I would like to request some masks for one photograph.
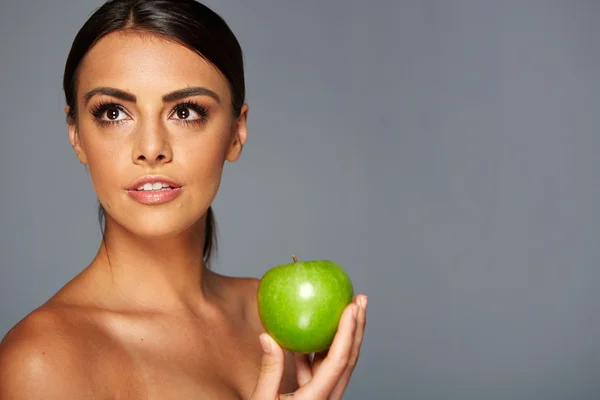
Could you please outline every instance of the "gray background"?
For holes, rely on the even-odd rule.
[[[293,252],[303,259],[331,258],[350,271],[357,290],[370,295],[369,323],[361,357],[347,399],[600,399],[600,283],[599,152],[600,78],[600,1],[500,1],[456,0],[352,1],[211,0],[207,3],[226,19],[239,38],[246,54],[251,132],[241,162],[226,167],[222,188],[214,204],[222,240],[216,269],[226,274],[259,276],[270,266],[289,261]],[[3,0],[0,15],[0,335],[57,290],[92,259],[100,242],[95,198],[84,169],[77,162],[67,140],[61,88],[62,67],[74,35],[99,0]]]

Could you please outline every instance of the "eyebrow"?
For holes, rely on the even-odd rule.
[[[163,102],[170,102],[183,99],[183,98],[202,95],[211,97],[219,103],[221,102],[219,96],[213,91],[207,88],[203,87],[191,87],[172,92],[162,97]]]
[[[220,103],[221,101],[218,95],[213,91],[204,87],[191,87],[174,91],[163,96],[161,100],[165,103],[183,99],[183,98],[202,95],[211,97]],[[99,87],[88,92],[83,96],[86,106],[94,95],[103,94],[110,96],[129,102],[136,102],[137,98],[136,96],[128,92],[119,89],[107,87]]]

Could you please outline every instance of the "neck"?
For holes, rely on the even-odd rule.
[[[111,282],[111,290],[115,291],[122,300],[129,300],[133,306],[156,310],[189,308],[192,304],[196,306],[207,300],[208,279],[210,272],[203,261],[204,227],[205,223],[203,218],[190,229],[171,237],[147,239],[137,236],[107,217],[106,229],[102,245],[95,260],[94,264],[105,273]]]

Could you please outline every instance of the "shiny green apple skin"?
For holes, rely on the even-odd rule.
[[[313,260],[309,261],[300,261],[271,268],[263,276],[260,282],[257,299],[260,318],[265,329],[281,347],[290,351],[306,354],[327,350],[331,345],[344,309],[353,301],[354,291],[352,283],[346,272],[337,264],[328,260]]]

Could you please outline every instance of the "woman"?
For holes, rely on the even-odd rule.
[[[237,161],[247,138],[245,90],[241,47],[220,16],[193,0],[109,0],[91,16],[76,37],[66,64],[64,82],[69,139],[79,161],[87,167],[101,207],[104,224],[103,242],[91,264],[48,301],[25,318],[7,334],[0,347],[0,399],[245,399],[262,400],[279,398],[279,393],[293,393],[293,399],[341,399],[357,361],[365,325],[366,296],[361,295],[344,311],[334,343],[327,354],[317,354],[312,362],[308,357],[283,351],[264,331],[256,306],[257,279],[222,277],[208,268],[214,244],[214,221],[210,206],[218,190],[224,163]]]

